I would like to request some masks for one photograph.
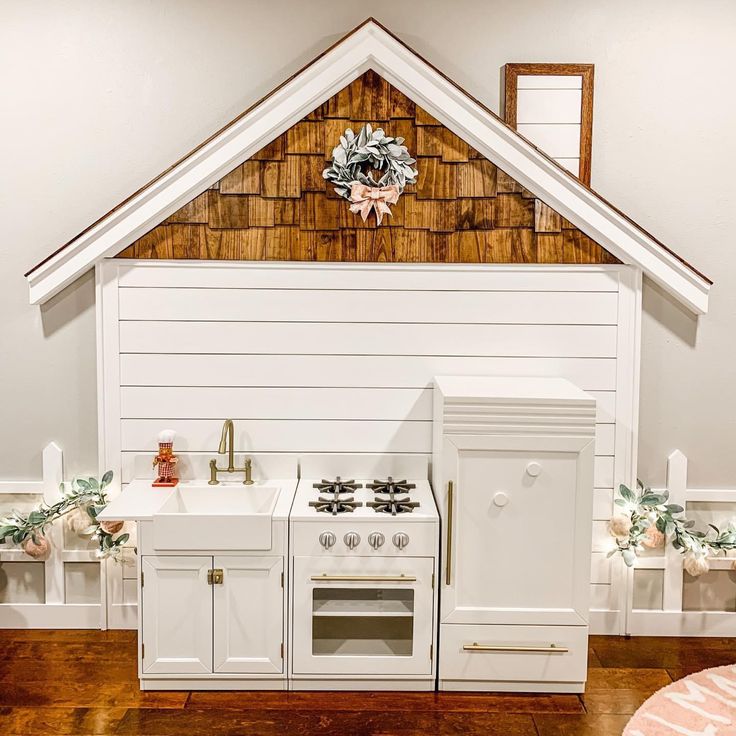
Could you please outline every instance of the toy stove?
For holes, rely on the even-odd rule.
[[[434,585],[438,554],[439,517],[428,478],[428,460],[417,456],[315,455],[301,458],[301,475],[290,517],[292,562],[291,589],[293,612],[290,672],[295,689],[433,689],[434,667],[433,646],[437,605]]]

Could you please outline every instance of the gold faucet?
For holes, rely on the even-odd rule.
[[[210,476],[209,485],[216,485],[220,482],[217,478],[217,473],[226,473],[244,472],[246,477],[242,484],[249,485],[253,484],[252,475],[252,462],[250,458],[246,458],[244,468],[234,468],[234,428],[232,419],[226,419],[223,426],[220,443],[218,449],[218,454],[224,454],[227,450],[228,456],[228,464],[227,468],[218,468],[216,464],[216,459],[211,459],[209,464],[210,470]]]

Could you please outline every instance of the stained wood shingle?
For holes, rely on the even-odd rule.
[[[193,200],[118,255],[128,258],[203,258],[229,260],[289,260],[401,262],[468,262],[615,263],[616,259],[421,108],[371,70],[360,77]],[[346,128],[350,127],[357,133],[366,122],[394,137],[403,137],[411,155],[417,159],[418,183],[409,185],[380,227],[372,213],[366,222],[349,210],[350,203],[336,194],[321,174]]]

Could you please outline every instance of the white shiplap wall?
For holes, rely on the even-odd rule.
[[[223,418],[235,419],[237,450],[252,453],[352,452],[431,453],[432,379],[437,374],[557,375],[570,379],[598,399],[598,419],[596,439],[593,605],[606,611],[618,611],[618,596],[605,550],[609,547],[604,522],[610,515],[614,483],[631,481],[635,441],[639,274],[627,266],[515,266],[234,263],[107,260],[98,267],[98,291],[101,387],[101,462],[126,483],[142,471],[139,455],[155,451],[157,433],[166,426],[175,429],[182,466],[202,475],[218,444]],[[613,630],[619,625],[616,613],[605,613],[598,628]]]

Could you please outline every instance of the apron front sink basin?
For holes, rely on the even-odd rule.
[[[161,550],[242,550],[267,550],[271,548],[272,516],[281,489],[271,486],[247,486],[240,484],[210,486],[206,484],[181,484],[153,516],[153,540],[155,548]]]

